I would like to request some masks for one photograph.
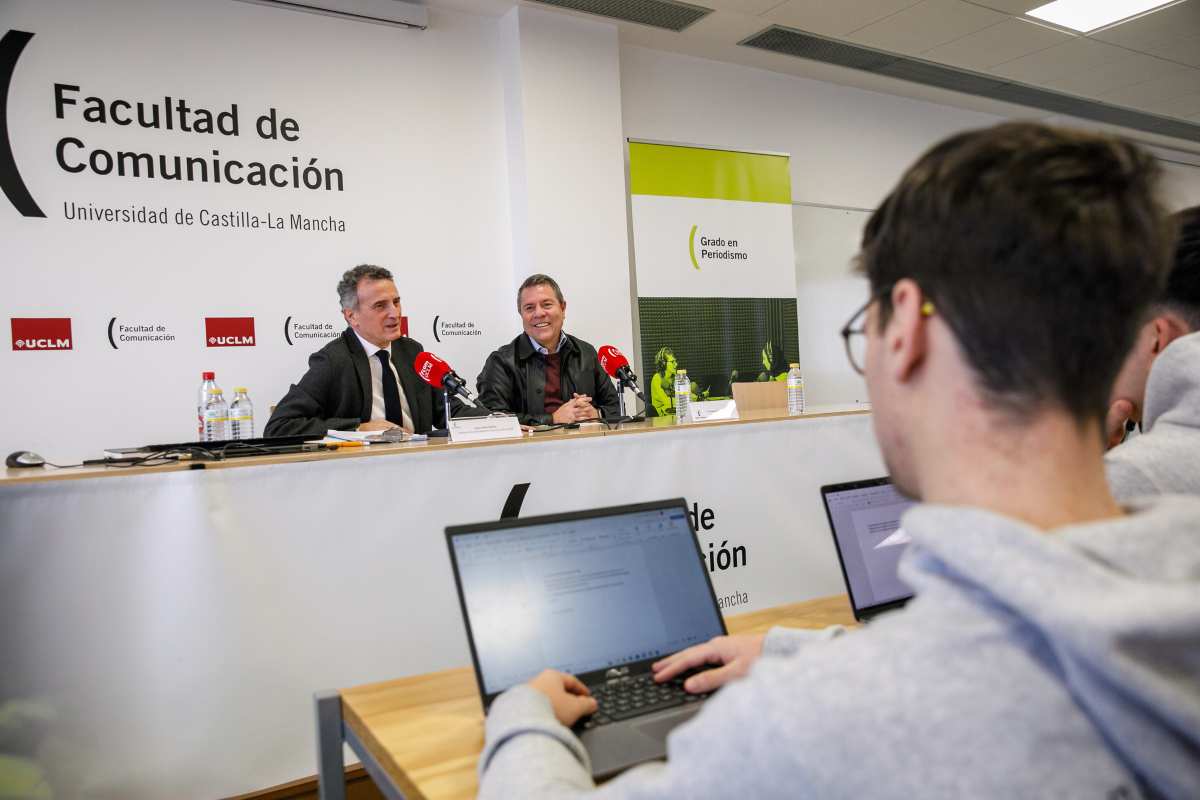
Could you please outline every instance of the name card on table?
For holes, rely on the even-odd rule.
[[[723,400],[694,401],[689,404],[689,411],[692,422],[698,422],[724,420],[735,420],[739,418],[736,402],[732,398]]]
[[[520,438],[523,434],[515,414],[483,417],[468,417],[450,420],[449,429],[451,441],[458,443]]]

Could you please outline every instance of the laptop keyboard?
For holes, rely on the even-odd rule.
[[[580,723],[580,727],[584,730],[660,710],[696,702],[708,697],[710,693],[690,694],[683,689],[683,682],[692,672],[660,684],[654,682],[651,672],[616,678],[588,687],[592,695],[598,701],[598,711]]]

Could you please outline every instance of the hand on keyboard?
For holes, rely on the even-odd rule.
[[[708,669],[685,678],[684,688],[690,693],[701,693],[710,692],[746,674],[761,655],[765,634],[753,635],[725,636],[716,637],[705,643],[691,647],[655,662],[652,666],[655,681],[662,682],[673,680],[687,671],[717,665],[715,669]]]

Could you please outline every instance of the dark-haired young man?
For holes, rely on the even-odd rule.
[[[1153,304],[1115,384],[1108,419],[1110,446],[1121,442],[1126,420],[1142,424],[1142,434],[1111,450],[1105,458],[1112,492],[1120,500],[1151,494],[1174,493],[1200,494],[1200,205],[1175,214],[1179,230],[1174,262],[1164,293]]]
[[[871,798],[1054,797],[1200,797],[1200,498],[1159,498],[1126,513],[1109,493],[1103,466],[1104,422],[1111,387],[1143,310],[1162,288],[1170,245],[1156,194],[1157,167],[1150,155],[1112,138],[1025,123],[954,135],[913,164],[867,226],[861,256],[871,295],[843,336],[866,341],[858,366],[867,379],[877,439],[896,485],[921,501],[902,521],[913,541],[900,574],[918,593],[912,604],[856,633],[817,640],[777,628],[763,637],[724,637],[656,663],[659,680],[697,664],[720,665],[687,681],[692,692],[733,680],[668,741],[669,762],[643,765],[594,790],[583,751],[567,727],[596,706],[576,678],[549,670],[500,696],[491,707],[480,765],[482,798],[606,797]]]
[[[347,328],[341,335],[310,356],[308,370],[281,400],[265,426],[264,435],[323,434],[328,430],[382,430],[399,427],[411,433],[427,433],[434,427],[444,427],[444,403],[442,393],[420,379],[413,368],[414,359],[424,350],[420,343],[402,335],[400,296],[390,271],[377,265],[359,265],[344,273],[336,288]]]
[[[600,366],[596,350],[592,345],[563,331],[567,305],[559,284],[547,274],[533,274],[518,288],[517,309],[523,324],[523,333],[490,354],[476,381],[480,402],[490,410],[514,412],[522,424],[567,424],[618,416],[618,397],[611,380]]]

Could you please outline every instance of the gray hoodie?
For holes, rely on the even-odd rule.
[[[901,575],[919,595],[906,609],[884,616],[861,630],[834,637],[773,630],[752,673],[716,694],[697,717],[670,734],[667,762],[642,765],[595,789],[590,778],[586,754],[570,731],[557,723],[544,696],[525,686],[512,689],[492,704],[480,766],[482,798],[773,798],[908,798],[1047,797],[1122,800],[1141,797],[1200,798],[1200,498],[1162,497],[1139,502],[1130,516],[1043,533],[1017,521],[978,509],[923,505],[909,510],[902,523],[915,542],[901,562]]]
[[[1109,451],[1105,460],[1109,480],[1114,496],[1122,501],[1141,495],[1172,493],[1200,494],[1200,331],[1177,339],[1169,344],[1154,362],[1147,381],[1143,419],[1143,434]]]

